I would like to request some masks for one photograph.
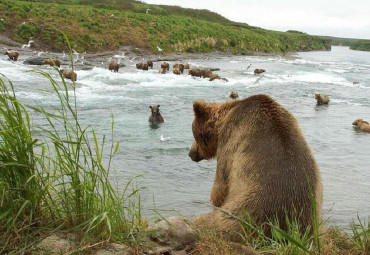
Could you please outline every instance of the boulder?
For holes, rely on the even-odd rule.
[[[27,65],[44,65],[45,58],[43,57],[29,57],[31,58],[27,58],[23,63]]]

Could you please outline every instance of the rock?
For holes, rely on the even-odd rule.
[[[43,57],[29,57],[31,58],[27,58],[23,63],[29,65],[43,65],[45,60],[45,58]]]
[[[41,252],[41,254],[63,254],[68,252],[75,248],[75,244],[71,241],[66,239],[61,238],[55,234],[52,235],[42,240],[37,246],[37,247]]]
[[[130,248],[124,245],[113,243],[112,243],[108,245],[103,249],[97,250],[99,251],[95,254],[98,255],[127,255],[131,254],[130,252]]]
[[[155,232],[149,236],[152,243],[149,247],[151,247],[147,254],[175,254],[179,255],[186,254],[185,250],[192,246],[198,238],[196,231],[181,217],[171,217],[160,221],[155,224],[149,229]]]

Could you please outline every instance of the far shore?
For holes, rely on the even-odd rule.
[[[175,52],[160,54],[156,54],[146,49],[140,49],[133,46],[124,46],[116,50],[109,50],[100,52],[86,53],[79,53],[81,58],[83,54],[85,61],[85,65],[75,65],[75,69],[90,69],[95,66],[99,66],[102,62],[106,65],[107,58],[112,58],[112,61],[118,61],[119,58],[113,56],[117,55],[121,56],[124,51],[125,57],[129,59],[133,59],[133,63],[142,62],[143,59],[147,60],[149,59],[155,62],[161,62],[166,61],[170,62],[181,61],[185,59],[213,59],[237,56],[242,56],[241,54],[233,54],[229,52],[213,51],[215,52],[197,52],[191,53],[185,52],[179,53]],[[62,58],[65,52],[51,52],[46,49],[39,48],[34,46],[22,48],[22,44],[15,41],[3,34],[0,34],[0,47],[2,50],[2,55],[5,50],[20,52],[20,57],[18,61],[22,62],[30,57],[37,57],[38,52],[46,52],[40,56],[42,57]],[[282,57],[289,59],[297,59],[294,55],[299,52],[290,52],[282,54],[273,52],[269,53],[255,51],[243,56]],[[64,59],[68,59],[68,54],[66,51]]]

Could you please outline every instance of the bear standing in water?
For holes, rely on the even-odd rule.
[[[284,108],[267,95],[257,95],[241,100],[235,100],[222,103],[207,103],[203,101],[195,101],[193,105],[195,116],[192,126],[193,134],[195,139],[189,153],[192,160],[197,162],[206,159],[217,158],[217,166],[215,178],[211,194],[211,201],[213,205],[243,219],[247,219],[246,211],[257,225],[262,227],[266,235],[271,235],[271,227],[265,223],[275,220],[279,221],[281,229],[287,230],[286,220],[297,219],[301,231],[305,231],[309,226],[312,231],[314,223],[312,203],[316,202],[316,214],[319,221],[321,219],[322,197],[322,190],[321,179],[318,166],[295,118]],[[235,241],[240,241],[240,236],[243,232],[240,223],[219,210],[215,210],[207,214],[201,216],[193,222],[198,227],[208,229],[214,229],[228,239]],[[310,201],[310,190],[315,201]]]
[[[160,105],[156,105],[158,106],[149,106],[151,110],[151,116],[150,116],[148,121],[152,124],[155,125],[157,125],[164,122],[164,120],[159,111],[159,109]]]

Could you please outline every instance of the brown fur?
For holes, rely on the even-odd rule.
[[[60,71],[63,75],[65,78],[70,79],[73,81],[76,81],[77,79],[77,74],[72,70],[65,70],[61,69]]]
[[[207,70],[201,70],[201,76],[204,78],[211,78],[212,75],[215,75],[211,72],[213,71]]]
[[[164,122],[164,120],[159,111],[159,109],[160,105],[156,105],[158,106],[149,106],[151,110],[151,116],[150,116],[148,121],[154,125],[157,125]]]
[[[148,70],[149,68],[148,64],[146,63],[144,63],[143,66],[142,70],[143,69],[144,70]]]
[[[238,92],[233,91],[229,93],[231,94],[228,96],[232,99],[236,99],[240,97],[239,96]]]
[[[315,98],[317,101],[317,105],[328,104],[330,100],[329,96],[321,94],[315,94]]]
[[[262,73],[266,71],[263,69],[255,69],[254,72],[254,74],[261,74]]]
[[[118,72],[119,68],[120,68],[120,64],[116,62],[111,62],[109,65],[108,69],[111,71]]]
[[[242,100],[234,100],[219,104],[200,101],[194,101],[195,118],[192,125],[194,140],[189,156],[195,161],[217,158],[217,166],[215,179],[211,193],[212,204],[234,215],[246,219],[246,211],[257,224],[263,226],[265,233],[270,236],[271,230],[265,222],[277,219],[282,229],[287,231],[286,218],[291,220],[296,217],[303,232],[308,227],[313,227],[313,215],[311,207],[310,194],[311,189],[315,199],[318,219],[321,219],[322,197],[321,179],[318,166],[295,118],[284,108],[267,95],[255,95]],[[212,212],[204,215],[195,220],[194,225],[207,229],[216,229],[231,240],[239,241],[241,232],[240,223],[217,209]]]
[[[165,62],[164,61],[161,65],[161,68],[166,69],[169,71],[169,63]]]
[[[179,64],[177,63],[173,65],[173,69],[175,69],[173,70],[178,69],[182,75],[184,70],[184,65],[183,64]]]
[[[62,63],[61,62],[60,60],[56,59],[45,59],[44,64],[47,64],[51,66],[56,66],[60,67]]]
[[[141,63],[137,63],[136,66],[137,69],[143,69],[144,63],[140,62]]]
[[[190,75],[194,77],[201,77],[201,71],[200,69],[196,69],[192,68],[194,69],[190,69],[188,73],[188,75]]]
[[[183,74],[184,70],[185,69],[183,64],[179,64],[179,69],[182,74]]]
[[[190,65],[187,63],[185,64],[184,65],[184,69],[190,69]]]
[[[12,61],[17,61],[18,57],[19,57],[19,53],[15,51],[10,52],[6,51],[3,55],[8,55],[9,59],[14,60]]]
[[[152,69],[153,67],[153,61],[151,60],[149,60],[147,61],[148,67]]]
[[[166,74],[167,70],[168,69],[162,68],[160,68],[159,71],[159,73],[164,74]]]
[[[177,67],[173,69],[173,73],[177,75],[180,75],[181,73],[180,69],[178,68],[180,67]]]
[[[362,119],[357,119],[351,124],[357,126],[358,126],[360,130],[367,132],[370,132],[370,126],[369,122],[365,121]]]

